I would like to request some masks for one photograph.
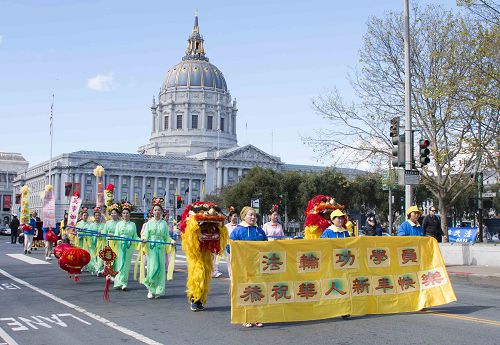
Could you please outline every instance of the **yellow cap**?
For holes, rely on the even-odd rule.
[[[411,214],[412,212],[416,212],[421,214],[422,213],[419,209],[418,206],[412,206],[408,208],[406,212],[407,215]]]
[[[341,211],[342,210],[336,209],[330,214],[330,217],[333,221],[333,218],[337,217],[341,217],[346,215]]]

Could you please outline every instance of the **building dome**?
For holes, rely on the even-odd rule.
[[[175,65],[168,70],[163,84],[163,89],[183,89],[187,88],[194,89],[206,89],[227,92],[227,85],[224,77],[221,71],[217,67],[205,60],[199,59],[190,59],[189,56],[185,56],[181,62]]]
[[[158,96],[158,104],[154,98],[151,106],[152,118],[152,129],[149,143],[140,147],[138,151],[143,154],[154,155],[175,154],[194,155],[204,152],[217,151],[231,148],[237,146],[236,124],[237,118],[236,100],[232,100],[224,77],[221,71],[209,61],[205,54],[203,37],[198,26],[198,16],[196,15],[192,31],[187,41],[187,47],[181,61],[170,68],[167,72]]]

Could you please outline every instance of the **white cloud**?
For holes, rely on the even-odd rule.
[[[3,39],[3,35],[0,35],[0,45],[2,43]]]
[[[118,84],[114,81],[114,77],[113,73],[109,73],[107,74],[99,74],[94,77],[87,79],[87,87],[92,90],[103,92],[109,91],[113,89]]]

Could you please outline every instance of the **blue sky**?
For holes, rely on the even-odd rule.
[[[318,161],[311,148],[303,145],[300,136],[314,135],[314,130],[328,124],[312,112],[311,99],[335,85],[349,99],[353,95],[346,76],[357,64],[357,56],[369,16],[381,16],[388,11],[403,11],[403,0],[360,1],[177,1],[17,0],[0,0],[0,117],[2,125],[0,151],[19,152],[33,165],[49,159],[49,117],[52,94],[55,94],[53,155],[80,150],[134,152],[149,139],[151,128],[151,104],[153,95],[157,95],[167,70],[182,59],[193,24],[194,14],[198,8],[200,29],[205,39],[205,51],[211,62],[223,72],[232,96],[238,100],[238,139],[240,146],[250,143],[267,152],[280,156],[283,162],[297,164],[328,164],[328,160]],[[455,0],[437,0],[432,2],[448,8],[455,8]]]

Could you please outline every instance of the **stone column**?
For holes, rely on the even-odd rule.
[[[134,202],[134,192],[135,194],[134,185],[134,177],[136,176],[131,175],[129,178],[129,192],[128,199],[131,204],[135,203]]]
[[[170,198],[169,200],[170,192],[170,179],[171,178],[167,177],[165,179],[165,187],[166,197],[165,195],[166,201],[167,199],[166,205],[169,205],[170,203]]]
[[[142,207],[144,204],[146,209],[143,209],[143,212],[146,212],[147,207],[147,201],[143,199],[146,193],[146,177],[144,174],[142,177],[142,195],[140,197]]]
[[[228,185],[228,170],[229,170],[226,166],[224,169],[224,172],[223,185]]]
[[[191,203],[192,197],[192,179],[189,179],[188,182],[188,186],[189,190],[187,198],[188,198],[187,202],[188,204]]]
[[[121,200],[122,190],[122,177],[121,173],[118,177],[118,188],[116,188],[116,192],[118,195],[118,197],[115,196],[115,200]]]
[[[81,199],[84,200],[85,200],[85,176],[87,176],[83,173],[79,174],[80,185],[81,189]]]
[[[218,166],[217,169],[217,179],[216,190],[222,188],[222,186],[223,172],[222,167]]]
[[[155,176],[153,180],[153,191],[154,195],[156,195],[157,197],[161,197],[158,194],[157,183],[158,179],[159,178]]]
[[[61,173],[59,172],[55,174],[55,183],[53,187],[54,187],[55,193],[55,200],[58,201],[61,199],[60,194],[61,177]]]

